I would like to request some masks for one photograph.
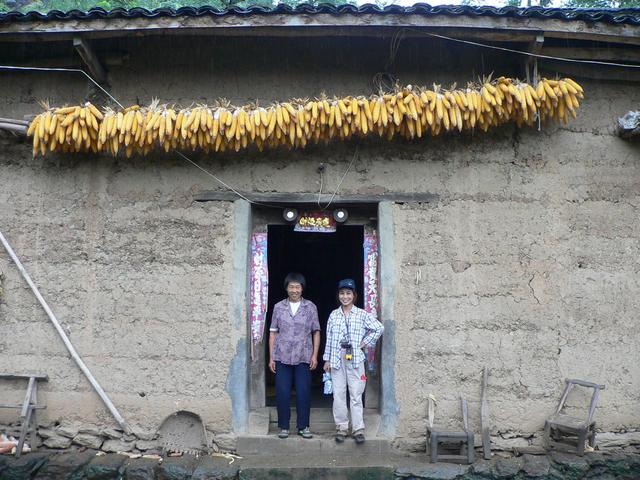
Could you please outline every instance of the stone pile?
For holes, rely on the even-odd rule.
[[[95,450],[100,450],[107,453],[127,452],[136,453],[161,453],[161,445],[156,432],[137,429],[130,435],[117,428],[100,428],[95,426],[71,424],[41,426],[37,429],[40,442],[39,448],[52,449],[80,449],[85,448]],[[13,424],[9,425],[0,425],[0,431],[17,437],[19,433],[19,425]]]

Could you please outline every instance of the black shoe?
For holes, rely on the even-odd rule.
[[[342,430],[338,430],[335,435],[335,441],[338,443],[343,443],[345,440],[347,436],[347,434],[346,432]]]
[[[364,433],[361,429],[354,434],[355,443],[356,442],[357,444],[361,444],[365,442],[365,438]]]

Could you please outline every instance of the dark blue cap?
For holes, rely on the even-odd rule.
[[[338,286],[338,290],[343,289],[350,289],[355,292],[356,288],[355,280],[351,279],[344,279],[339,281]]]

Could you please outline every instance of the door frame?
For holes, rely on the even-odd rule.
[[[395,293],[395,261],[393,223],[393,202],[382,201],[371,205],[376,211],[376,230],[378,246],[378,274],[379,318],[385,327],[385,331],[377,353],[379,380],[371,383],[369,397],[377,399],[376,406],[381,414],[381,424],[380,433],[386,436],[394,436],[399,408],[395,393],[395,322],[394,315]],[[263,345],[254,349],[254,359],[251,355],[252,341],[250,314],[248,306],[244,311],[244,320],[247,330],[247,339],[245,352],[246,360],[247,409],[245,418],[241,421],[234,416],[234,425],[243,424],[245,432],[250,422],[249,417],[252,412],[263,411],[265,407],[265,358]],[[251,221],[245,245],[246,259],[246,277],[245,289],[247,306],[250,302],[251,284],[250,270],[253,260],[250,249],[251,238],[260,222],[257,209],[252,208],[249,217],[259,221]],[[288,206],[313,209],[313,206],[301,203],[291,202]],[[266,334],[268,319],[264,319],[264,330]],[[276,223],[286,224],[283,219]],[[263,332],[263,339],[267,338]]]

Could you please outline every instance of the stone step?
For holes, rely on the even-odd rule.
[[[352,437],[348,437],[344,443],[338,444],[334,439],[333,435],[316,435],[311,439],[304,439],[295,434],[286,439],[279,439],[277,435],[255,436],[238,436],[236,449],[239,455],[258,455],[265,456],[272,455],[276,456],[289,455],[378,455],[390,453],[391,449],[389,441],[385,439],[375,437],[367,438],[365,444],[356,444]]]
[[[327,422],[333,422],[333,414],[331,408],[311,408],[310,413],[310,417],[312,421]],[[277,422],[277,407],[267,407],[269,412],[270,422]],[[365,408],[363,411],[365,417],[378,414],[378,409],[369,409]],[[291,410],[291,418],[295,419],[297,414],[297,410],[294,406]]]
[[[332,410],[325,408],[312,408],[310,415],[310,427],[313,433],[332,433],[335,429],[335,424],[333,418]],[[367,431],[373,435],[377,435],[380,423],[380,415],[376,409],[364,409],[364,420]],[[274,407],[269,407],[269,425],[268,432],[273,434],[279,431],[277,423],[277,409]],[[295,408],[291,410],[290,431],[295,431],[297,417]]]

